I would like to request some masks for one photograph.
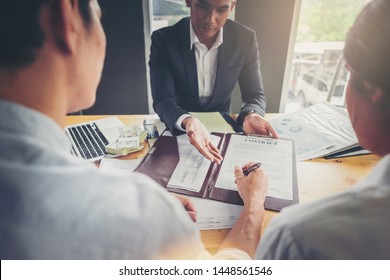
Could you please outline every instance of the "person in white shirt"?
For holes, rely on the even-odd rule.
[[[186,0],[186,4],[190,9],[190,16],[182,19],[174,25],[157,30],[152,35],[151,51],[149,63],[154,109],[172,134],[186,133],[191,144],[208,160],[219,163],[223,160],[219,150],[210,142],[209,133],[204,125],[195,117],[188,112],[229,112],[234,88],[236,84],[240,86],[242,105],[237,122],[244,132],[248,134],[256,134],[279,137],[265,117],[266,98],[264,92],[260,68],[260,61],[256,35],[255,31],[239,23],[227,19],[237,4],[237,0]]]
[[[390,259],[390,149],[390,16],[390,0],[374,0],[367,5],[357,18],[347,35],[344,54],[351,77],[348,84],[346,96],[347,107],[353,127],[362,146],[376,154],[382,158],[367,178],[358,183],[349,190],[338,195],[314,202],[287,208],[273,219],[266,230],[258,248],[256,257],[262,259]]]
[[[100,22],[101,10],[96,0],[3,0],[0,4],[0,137],[0,259],[146,259],[169,258],[205,259],[212,258],[252,258],[260,236],[260,230],[264,212],[262,194],[267,188],[259,188],[267,179],[260,169],[243,178],[241,168],[236,168],[237,183],[245,205],[239,219],[225,240],[219,252],[213,256],[206,251],[201,241],[199,233],[190,217],[195,218],[195,210],[189,200],[183,197],[176,198],[147,177],[140,174],[117,176],[99,173],[95,165],[72,156],[70,143],[63,129],[66,121],[66,114],[89,107],[94,103],[105,56],[106,38]]]

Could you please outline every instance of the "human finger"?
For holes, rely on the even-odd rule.
[[[197,212],[196,208],[192,200],[184,196],[177,194],[174,195],[177,197],[177,198],[182,204],[184,208],[190,216],[193,221],[196,222]]]
[[[278,137],[279,139],[279,137],[277,133],[271,125],[267,122],[267,126],[266,127],[268,131],[271,136],[277,139]]]
[[[220,151],[211,143],[208,144],[208,149],[210,153],[214,156],[216,162],[219,164],[223,161],[223,158]]]
[[[243,171],[241,167],[237,166],[235,166],[234,172],[236,180],[242,180],[244,177]]]
[[[204,157],[212,162],[214,162],[214,157],[204,145],[200,139],[196,137],[196,135],[197,134],[193,133],[188,136],[190,142]]]
[[[193,221],[196,222],[197,218],[197,213],[194,203],[191,201],[193,200],[187,199],[185,204],[183,204],[183,205],[185,209],[188,213]]]
[[[255,162],[251,162],[253,161],[249,162],[243,165],[242,168],[243,170],[248,168],[252,166],[254,163],[255,165]]]

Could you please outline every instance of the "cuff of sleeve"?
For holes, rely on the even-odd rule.
[[[183,120],[188,117],[192,117],[192,115],[188,114],[184,114],[182,115],[181,115],[175,123],[175,128],[181,131],[185,132],[186,130],[182,128],[181,123],[182,125]]]
[[[235,248],[224,248],[220,250],[213,256],[214,259],[223,260],[252,260],[252,259],[245,251]]]

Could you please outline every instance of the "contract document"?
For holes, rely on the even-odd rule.
[[[293,160],[293,146],[291,141],[251,136],[242,137],[241,135],[232,135],[229,146],[225,154],[224,160],[216,182],[215,186],[222,189],[237,190],[235,182],[234,171],[234,166],[242,166],[250,161],[262,163],[261,167],[268,176],[269,180],[269,185],[268,196],[281,199],[289,200],[293,200],[293,165],[291,164]]]

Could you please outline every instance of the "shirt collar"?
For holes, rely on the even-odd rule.
[[[190,22],[190,50],[192,50],[193,45],[196,43],[200,43],[200,42],[193,28],[191,21]],[[219,32],[215,42],[214,43],[212,47],[213,48],[218,48],[223,42],[223,27],[222,27]]]

